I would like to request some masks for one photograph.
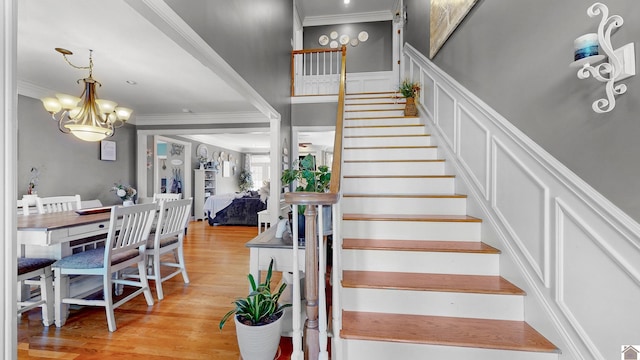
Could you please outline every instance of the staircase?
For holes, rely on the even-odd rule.
[[[559,350],[524,321],[524,292],[499,275],[499,250],[483,243],[481,237],[482,219],[466,215],[466,195],[455,193],[455,177],[445,173],[445,161],[438,158],[438,148],[430,144],[430,138],[418,117],[405,117],[403,113],[404,104],[391,93],[347,94],[345,105],[342,199],[342,281],[341,285],[342,319],[342,359],[355,360],[421,359],[526,360],[558,359]]]

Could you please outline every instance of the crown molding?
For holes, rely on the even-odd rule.
[[[138,126],[157,126],[178,125],[182,126],[191,125],[231,124],[246,123],[269,123],[269,118],[265,117],[263,113],[257,112],[227,112],[196,114],[158,114],[140,115],[136,116],[135,123]]]
[[[393,20],[393,13],[389,10],[384,11],[368,12],[363,13],[345,14],[336,15],[316,16],[306,16],[303,21],[303,26],[313,26],[328,25],[341,24],[356,23],[380,21],[389,21]]]
[[[50,95],[56,92],[56,91],[42,87],[33,83],[26,81],[22,80],[18,80],[17,85],[17,90],[18,94],[36,99],[41,99],[47,96],[52,96]]]

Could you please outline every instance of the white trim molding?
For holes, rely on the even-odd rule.
[[[483,241],[501,249],[500,273],[528,293],[524,319],[561,349],[560,359],[619,359],[621,345],[637,343],[640,290],[640,225],[534,142],[502,116],[444,72],[409,44],[404,44],[405,72],[409,78],[420,81],[425,89],[419,103],[422,116],[434,142],[457,179],[456,190],[469,194],[469,214],[483,218]]]
[[[335,15],[315,16],[306,16],[303,21],[303,26],[315,26],[326,25],[345,24],[380,21],[389,21],[393,20],[393,15],[391,11],[386,10],[382,11],[378,11],[361,13]]]

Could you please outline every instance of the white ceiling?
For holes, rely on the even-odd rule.
[[[18,89],[20,94],[40,99],[61,92],[78,96],[83,88],[75,81],[88,76],[88,70],[73,69],[54,48],[65,48],[75,53],[68,58],[76,66],[88,66],[89,50],[93,50],[94,76],[103,86],[97,90],[99,97],[115,101],[120,105],[132,108],[134,112],[131,123],[156,116],[171,117],[187,124],[194,118],[233,113],[261,117],[264,112],[258,101],[246,97],[236,81],[228,81],[239,75],[222,66],[223,71],[212,72],[213,67],[203,63],[201,55],[193,54],[171,38],[149,18],[148,12],[140,11],[140,5],[131,6],[136,0],[19,0],[18,5]],[[344,5],[342,0],[325,1],[311,0],[298,0],[302,20],[343,17],[349,14],[391,11],[397,0],[351,0],[350,5]],[[267,134],[214,134],[205,136],[201,134],[193,139],[212,144],[227,142],[241,148],[261,148],[269,146]],[[43,120],[47,116],[43,108]]]

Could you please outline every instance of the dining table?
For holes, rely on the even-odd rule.
[[[41,257],[55,259],[60,259],[78,252],[93,249],[105,241],[109,228],[111,207],[101,207],[97,208],[41,214],[31,214],[17,217],[17,240],[19,256],[25,257]],[[79,277],[76,281],[70,281],[68,290],[71,295],[84,293],[96,287],[101,287],[101,280],[83,277]],[[26,296],[27,288],[23,285],[22,296]]]

